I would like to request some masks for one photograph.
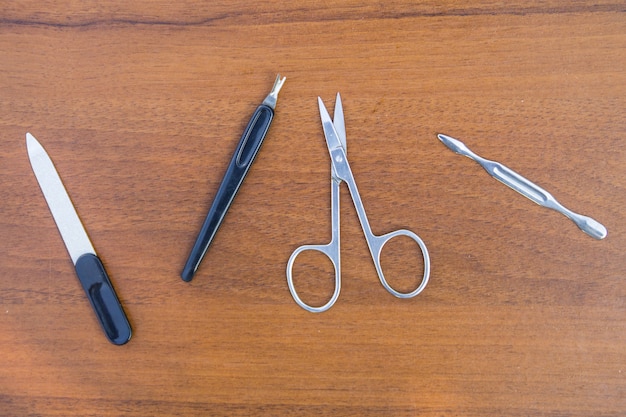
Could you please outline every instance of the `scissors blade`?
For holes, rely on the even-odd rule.
[[[324,104],[321,98],[318,96],[318,102],[323,128],[328,149],[332,150],[342,146],[339,133],[338,133]]]
[[[338,134],[343,148],[347,154],[347,144],[345,123],[343,110],[341,97],[339,93],[337,93],[334,110],[333,123]]]

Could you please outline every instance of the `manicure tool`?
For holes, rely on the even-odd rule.
[[[289,289],[296,303],[306,311],[318,313],[328,310],[336,301],[340,293],[341,285],[339,205],[339,194],[341,182],[345,181],[348,187],[379,278],[384,288],[393,295],[399,298],[411,298],[423,291],[428,282],[430,271],[430,260],[426,246],[420,237],[411,231],[402,229],[380,236],[374,235],[370,227],[346,154],[346,135],[341,96],[337,94],[334,113],[334,122],[330,117],[322,100],[318,98],[319,108],[325,137],[331,160],[331,221],[332,233],[330,243],[319,245],[305,245],[298,248],[292,253],[287,264],[286,275]],[[401,235],[411,238],[419,245],[423,258],[424,270],[421,282],[415,290],[407,293],[400,292],[392,288],[386,280],[381,267],[380,258],[382,250],[386,243],[393,238]],[[299,296],[295,288],[293,280],[293,266],[297,256],[306,251],[316,251],[320,252],[329,258],[334,268],[335,276],[334,292],[329,301],[324,305],[317,307],[306,304]]]
[[[254,112],[241,138],[224,176],[218,191],[182,272],[181,277],[184,281],[191,281],[208,249],[230,206],[254,160],[261,146],[273,119],[278,94],[286,78],[282,78],[278,75],[271,91],[260,106]]]
[[[459,140],[443,134],[439,134],[438,137],[448,148],[458,154],[466,156],[480,164],[489,174],[504,184],[541,206],[555,210],[563,214],[575,223],[583,232],[596,239],[604,239],[607,235],[607,229],[601,224],[592,218],[575,213],[561,205],[550,193],[514,171],[500,163],[482,158],[470,150],[464,143]]]
[[[76,273],[99,321],[105,334],[112,344],[121,345],[129,341],[131,334],[131,328],[124,311],[106,272],[92,245],[56,170],[50,158],[40,143],[28,132],[26,138],[28,154],[35,175],[67,249],[74,265]]]

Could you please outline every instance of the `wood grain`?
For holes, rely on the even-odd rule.
[[[626,116],[626,6],[618,1],[442,2],[293,1],[283,5],[238,0],[233,2],[21,2],[0,5],[0,398],[0,416],[309,415],[619,416],[626,410],[626,228]],[[406,227],[424,238],[432,256],[431,282],[423,293],[411,300],[396,299],[383,290],[377,278],[347,190],[341,189],[343,293],[332,310],[315,316],[295,305],[286,286],[285,265],[293,249],[304,243],[324,243],[330,238],[330,166],[317,111],[317,95],[331,107],[337,90],[342,93],[348,134],[348,156],[375,234]],[[25,148],[25,132],[33,133],[50,153],[135,329],[132,341],[120,348],[109,344],[98,327],[30,167]],[[269,90],[277,72],[287,77],[271,132],[193,282],[183,283],[178,276],[248,118]],[[436,132],[458,137],[481,155],[504,163],[549,190],[565,206],[600,220],[610,231],[605,241],[594,241],[563,216],[535,205],[488,176],[478,165],[447,150],[436,138]],[[308,301],[321,302],[332,292],[330,264],[314,255],[297,265],[297,282]],[[400,240],[383,253],[385,270],[397,286],[409,288],[420,265],[414,247]]]

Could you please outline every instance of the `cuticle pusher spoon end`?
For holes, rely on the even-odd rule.
[[[504,165],[500,163],[483,158],[471,151],[464,143],[459,140],[443,134],[437,134],[439,140],[455,153],[466,156],[480,164],[489,174],[498,180],[526,197],[541,206],[555,210],[563,214],[571,220],[584,232],[590,236],[598,240],[603,239],[607,236],[607,229],[599,222],[589,217],[573,212],[562,205],[548,192],[539,186]]]

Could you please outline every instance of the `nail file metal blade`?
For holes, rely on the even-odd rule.
[[[27,149],[32,168],[73,263],[79,279],[107,337],[113,344],[120,345],[125,343],[131,338],[131,329],[125,314],[104,268],[93,247],[53,163],[45,150],[33,135],[27,132],[26,137]]]
[[[95,251],[60,178],[50,158],[40,143],[31,134],[26,133],[28,154],[36,177],[68,251],[75,265],[80,256],[87,253],[95,255]]]

